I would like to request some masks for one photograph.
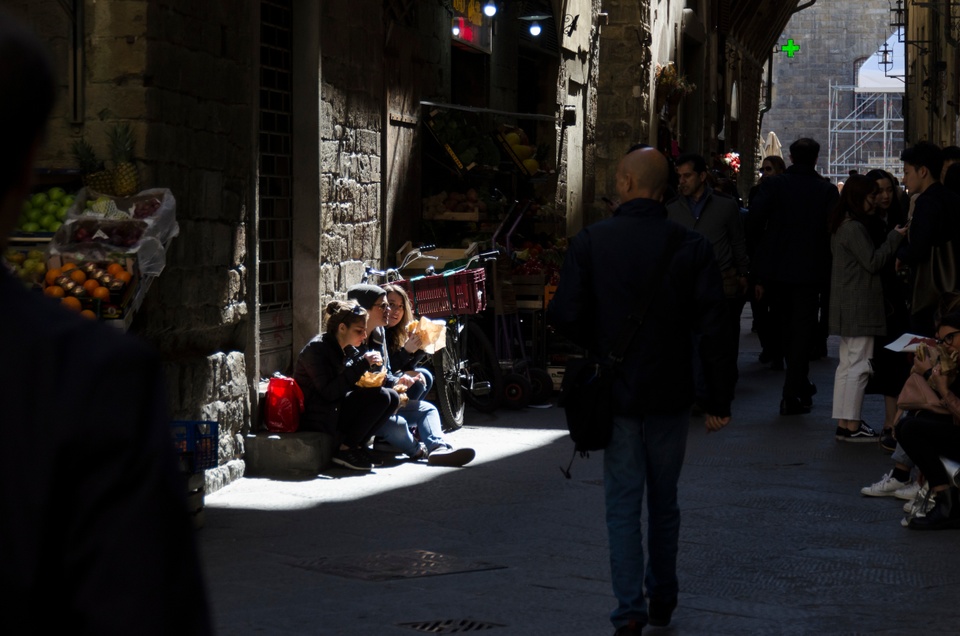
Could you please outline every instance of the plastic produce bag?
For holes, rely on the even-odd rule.
[[[293,378],[275,374],[269,381],[267,386],[265,412],[265,423],[267,430],[273,432],[288,433],[297,432],[299,425],[299,419],[304,407],[304,396],[301,389]]]

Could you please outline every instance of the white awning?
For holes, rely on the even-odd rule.
[[[903,79],[905,72],[905,44],[900,41],[899,31],[892,34],[886,42],[886,46],[890,51],[888,61],[892,64],[886,72],[881,64],[882,56],[879,50],[869,57],[861,66],[858,73],[856,92],[886,92],[903,93],[905,89]]]

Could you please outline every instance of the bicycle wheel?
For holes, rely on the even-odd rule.
[[[492,344],[479,324],[468,320],[465,335],[460,341],[461,357],[465,364],[466,376],[463,380],[463,397],[466,403],[481,412],[491,412],[500,406],[502,401],[502,386],[503,378],[498,359]]]
[[[460,429],[463,425],[464,409],[463,391],[461,386],[459,348],[458,343],[459,339],[456,335],[457,326],[455,322],[447,327],[447,345],[434,354],[434,364],[435,370],[439,371],[437,378],[437,391],[438,403],[444,430],[449,431]]]
[[[532,387],[532,391],[530,404],[539,405],[549,404],[552,400],[554,390],[552,378],[546,370],[534,367],[527,368]]]

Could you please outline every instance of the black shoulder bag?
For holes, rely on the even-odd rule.
[[[610,443],[613,426],[613,383],[620,365],[631,342],[641,327],[650,304],[683,235],[680,230],[675,230],[669,238],[657,267],[650,279],[647,294],[639,297],[636,304],[625,320],[614,346],[605,357],[588,356],[568,359],[557,404],[564,408],[568,429],[575,446],[570,462],[566,469],[560,467],[563,474],[570,480],[570,468],[577,452],[584,456],[591,451],[602,450]]]

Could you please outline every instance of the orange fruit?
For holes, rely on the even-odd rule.
[[[62,287],[54,285],[50,285],[52,286],[47,286],[44,290],[44,294],[51,297],[58,298],[62,298],[66,295]]]
[[[115,279],[119,280],[126,284],[130,283],[132,276],[129,272],[124,271],[120,271],[115,275]]]
[[[78,312],[82,310],[82,304],[80,300],[73,296],[67,296],[62,298],[61,302],[68,307]]]
[[[90,292],[92,297],[95,299],[98,299],[102,301],[109,300],[110,296],[110,292],[108,288],[100,286],[98,286]]]
[[[100,287],[99,282],[95,279],[91,279],[86,280],[83,284],[83,288],[88,294],[92,294],[96,288]]]
[[[115,277],[119,272],[125,271],[122,265],[118,263],[111,263],[107,268],[107,273]]]
[[[87,279],[86,275],[82,270],[78,269],[72,269],[69,274],[70,279],[79,284],[83,284]]]
[[[65,274],[70,271],[76,269],[77,269],[78,266],[74,263],[66,263],[59,269],[61,269],[61,273]]]
[[[47,271],[45,275],[45,280],[47,285],[53,285],[57,278],[62,274],[62,270],[58,268],[54,268]]]
[[[92,319],[96,319],[97,317],[95,313],[91,310],[87,309],[80,311],[80,315],[84,317]]]

